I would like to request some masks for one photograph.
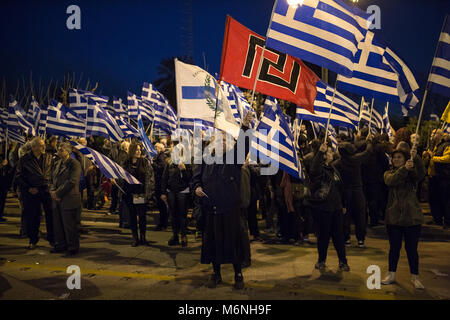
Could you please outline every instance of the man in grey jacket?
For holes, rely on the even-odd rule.
[[[70,143],[66,142],[60,144],[57,151],[60,160],[55,164],[51,182],[51,188],[50,193],[53,200],[55,242],[55,246],[51,252],[58,253],[68,251],[67,255],[70,256],[78,253],[79,247],[79,237],[77,224],[79,219],[78,215],[81,213],[81,197],[79,189],[79,182],[81,170],[81,164],[77,161],[69,156],[72,151],[72,147]]]

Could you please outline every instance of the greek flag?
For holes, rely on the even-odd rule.
[[[438,45],[436,55],[433,61],[432,68],[428,81],[429,81],[429,89],[434,92],[445,96],[450,97],[450,20],[448,14],[445,19],[444,26],[440,36]]]
[[[322,81],[318,81],[316,85],[317,87],[317,94],[316,99],[314,102],[314,114],[305,109],[298,106],[296,107],[297,118],[301,120],[307,120],[315,122],[327,123],[331,104],[333,96],[334,89]],[[337,126],[343,126],[352,128],[356,128],[358,126],[359,118],[359,109],[357,104],[336,90],[330,120],[330,124]]]
[[[154,89],[152,84],[145,82],[143,85],[141,98],[144,101],[148,102],[152,107],[154,111],[154,129],[160,129],[164,131],[169,134],[176,129],[177,123],[177,118],[176,114],[170,105],[166,97],[156,90]]]
[[[129,173],[116,163],[104,155],[88,147],[86,147],[73,141],[70,141],[80,152],[93,162],[106,177],[112,179],[121,179],[125,180],[129,184],[141,184],[136,178]]]
[[[43,136],[46,132],[47,117],[48,111],[47,109],[43,109],[43,107],[37,106],[35,109],[35,116],[34,125],[38,135]]]
[[[390,139],[394,137],[394,136],[391,125],[390,124],[388,112],[389,108],[389,103],[387,103],[387,104],[384,111],[383,118],[383,131],[388,135]]]
[[[83,137],[85,136],[86,126],[85,121],[79,118],[76,113],[55,100],[51,100],[47,110],[46,128],[46,132],[49,134],[61,136],[74,136]]]
[[[358,50],[354,59],[354,67],[352,77],[339,77],[338,88],[365,96],[369,96],[375,98],[407,106],[413,107],[419,102],[418,93],[419,87],[413,74],[404,62],[389,48],[381,41],[375,37],[373,32],[368,31],[364,40],[359,43]]]
[[[363,102],[360,114],[360,121],[363,120],[368,121],[366,122],[371,122],[371,126],[378,129],[382,129],[383,127],[383,118],[378,111],[375,110],[375,107],[372,111],[372,118],[371,115],[371,107],[369,103],[364,101]]]
[[[26,118],[24,110],[21,108],[16,104],[15,108],[14,106],[15,115],[16,115],[19,126],[22,128],[27,135],[31,135],[35,136],[36,135],[34,127],[31,122],[29,122]]]
[[[89,91],[82,90],[71,88],[69,90],[69,101],[70,109],[76,113],[80,119],[86,119],[88,100],[90,98],[101,106],[105,108],[109,99],[108,97],[104,96],[98,96]]]
[[[118,115],[120,117],[127,122],[128,122],[128,112],[126,107],[125,104],[122,103],[122,99],[120,98],[113,97],[113,106],[114,114]]]
[[[250,150],[252,155],[259,158],[264,163],[270,163],[280,168],[291,175],[297,178],[304,179],[303,171],[297,157],[297,153],[294,144],[294,138],[284,115],[275,98],[271,97],[267,97],[265,103],[261,119],[253,135]]]
[[[138,129],[140,137],[141,142],[142,141],[144,148],[146,151],[148,156],[151,158],[155,157],[157,154],[157,152],[155,148],[146,134],[142,119],[140,106],[138,106],[137,109]]]
[[[115,142],[121,141],[124,135],[118,124],[116,122],[114,118],[103,108],[96,102],[90,98],[88,100],[88,107],[86,127],[86,136],[90,136],[95,135],[102,136],[111,140]]]
[[[321,66],[348,77],[352,77],[354,57],[358,49],[358,45],[365,37],[371,23],[369,19],[370,15],[355,7],[347,4],[340,0],[304,0],[302,5],[296,8],[289,5],[287,1],[279,0],[274,9],[272,21],[268,31],[266,46]]]
[[[250,105],[250,104],[245,97],[242,91],[237,87],[224,81],[221,81],[221,85],[224,92],[229,102],[233,115],[240,126],[244,117],[249,111],[254,114],[253,121],[251,124],[251,127],[254,128],[257,120],[255,111]]]
[[[8,130],[11,130],[19,132],[21,131],[22,127],[20,126],[18,118],[15,112],[15,110],[18,104],[16,100],[15,99],[11,97],[10,100],[7,111],[6,124]]]
[[[328,129],[328,137],[331,143],[332,147],[333,151],[337,151],[338,146],[337,135],[336,131],[334,127],[330,125]],[[320,129],[322,128],[325,132],[326,128],[326,125],[322,123],[318,122],[313,122],[314,127],[316,131],[316,132],[320,133]]]
[[[141,116],[148,120],[148,121],[153,122],[154,118],[154,111],[149,103],[145,102],[141,98],[130,92],[128,92],[127,96],[128,108],[128,112],[129,118],[133,119],[137,119],[138,117],[138,109],[140,112]]]
[[[29,107],[27,111],[26,117],[29,122],[34,123],[35,123],[36,109],[39,106],[37,101],[35,100],[34,96],[32,96],[32,100]]]
[[[119,127],[123,134],[123,138],[139,138],[140,136],[139,131],[129,123],[121,117],[117,115],[114,116],[114,117]]]

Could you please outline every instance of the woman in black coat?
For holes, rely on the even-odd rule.
[[[331,237],[339,259],[339,271],[349,271],[350,269],[347,263],[344,240],[343,219],[343,215],[346,211],[343,202],[343,192],[341,178],[335,167],[331,164],[333,160],[334,154],[331,147],[324,142],[316,153],[312,161],[309,178],[311,195],[304,203],[311,208],[317,226],[318,238],[317,244],[319,256],[315,268],[321,270],[325,270],[327,253],[329,242]]]
[[[241,170],[242,164],[237,164],[237,150],[236,145],[231,149],[226,149],[224,144],[223,164],[204,164],[197,166],[193,174],[192,188],[197,196],[201,198],[203,214],[205,214],[206,222],[202,240],[201,263],[206,264],[213,264],[214,273],[207,285],[212,288],[222,282],[221,273],[221,264],[233,264],[235,275],[235,289],[245,288],[241,269],[243,264],[250,265],[250,259],[248,231],[240,210],[241,204],[240,194],[241,188]],[[242,129],[248,129],[252,119],[252,113],[248,112],[244,119]],[[226,164],[226,159],[235,159],[234,164]]]
[[[138,244],[148,245],[146,238],[146,208],[153,195],[154,189],[154,177],[153,170],[147,159],[142,157],[142,149],[140,145],[133,142],[129,147],[128,158],[124,163],[123,168],[136,178],[142,184],[131,184],[125,183],[124,187],[125,195],[122,197],[129,210],[129,223],[133,238],[132,246],[134,247],[140,245]],[[139,217],[139,228],[141,237],[139,242],[137,227],[137,217]]]

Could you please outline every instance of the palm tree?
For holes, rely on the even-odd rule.
[[[175,73],[175,62],[174,64],[175,57],[163,58],[157,68],[158,72],[158,77],[153,83],[158,90],[166,97],[173,108],[177,109],[176,98]],[[184,63],[194,64],[194,59],[190,56],[182,56],[176,58]]]

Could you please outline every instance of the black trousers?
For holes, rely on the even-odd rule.
[[[365,196],[366,196],[367,204],[368,214],[370,218],[370,224],[374,225],[377,224],[382,217],[383,203],[384,202],[383,195],[383,188],[381,184],[377,183],[372,183],[364,186]]]
[[[59,202],[54,201],[53,208],[54,227],[55,239],[55,247],[59,249],[78,250],[79,248],[79,217],[81,212],[80,208],[62,210]]]
[[[0,217],[1,219],[4,215],[4,211],[6,200],[8,190],[7,188],[2,186],[1,188],[0,186]]]
[[[254,236],[254,237],[258,237],[259,235],[259,231],[257,217],[257,199],[253,199],[250,203],[249,207],[247,208],[248,218],[248,223],[250,234]]]
[[[421,230],[421,225],[407,227],[392,225],[387,225],[387,231],[389,239],[390,248],[389,253],[389,272],[396,272],[398,262],[402,245],[402,241],[404,237],[405,243],[405,248],[407,255],[408,260],[411,274],[418,275],[419,271],[418,270],[419,261],[418,250],[418,244],[420,236]]]
[[[30,240],[30,244],[37,244],[39,240],[39,231],[41,215],[42,211],[41,206],[44,208],[46,225],[47,236],[47,240],[50,243],[54,243],[53,211],[51,197],[49,192],[40,190],[38,194],[33,195],[26,191],[24,192],[29,194],[22,194],[23,201],[26,230],[28,236]]]
[[[176,238],[180,232],[182,236],[186,235],[187,228],[186,227],[187,210],[187,206],[189,194],[187,193],[179,193],[169,192],[167,196],[171,218],[173,234]]]
[[[347,263],[345,248],[344,234],[343,227],[343,215],[341,211],[330,212],[318,210],[315,210],[314,213],[316,222],[318,235],[317,244],[319,258],[318,259],[319,262],[325,262],[327,257],[327,252],[329,243],[331,237],[340,262]]]
[[[95,191],[94,187],[92,187],[88,185],[87,188],[87,209],[91,210],[95,210],[95,195],[94,191]]]
[[[436,223],[442,224],[444,219],[446,225],[450,226],[450,198],[449,193],[450,183],[449,179],[445,179],[439,176],[430,177],[429,194],[429,201],[431,212],[433,219]]]
[[[146,215],[146,204],[133,204],[133,200],[132,196],[126,198],[126,205],[128,209],[129,215],[128,220],[130,229],[132,233],[134,239],[138,239],[138,222],[137,220],[139,216],[139,229],[141,237],[145,235],[147,226]]]
[[[160,215],[159,224],[160,227],[167,227],[168,225],[168,212],[166,203],[159,197],[161,197],[161,193],[159,192],[156,193],[157,201],[157,207]]]
[[[111,212],[116,212],[118,203],[119,195],[118,190],[119,192],[119,190],[115,184],[112,184],[111,189],[111,204],[109,210]]]
[[[347,208],[347,212],[344,216],[344,236],[345,240],[350,239],[351,223],[352,218],[355,224],[355,229],[356,237],[358,241],[364,241],[366,233],[366,216],[365,197],[362,188],[356,188],[352,189],[347,189],[344,191],[346,200]]]

